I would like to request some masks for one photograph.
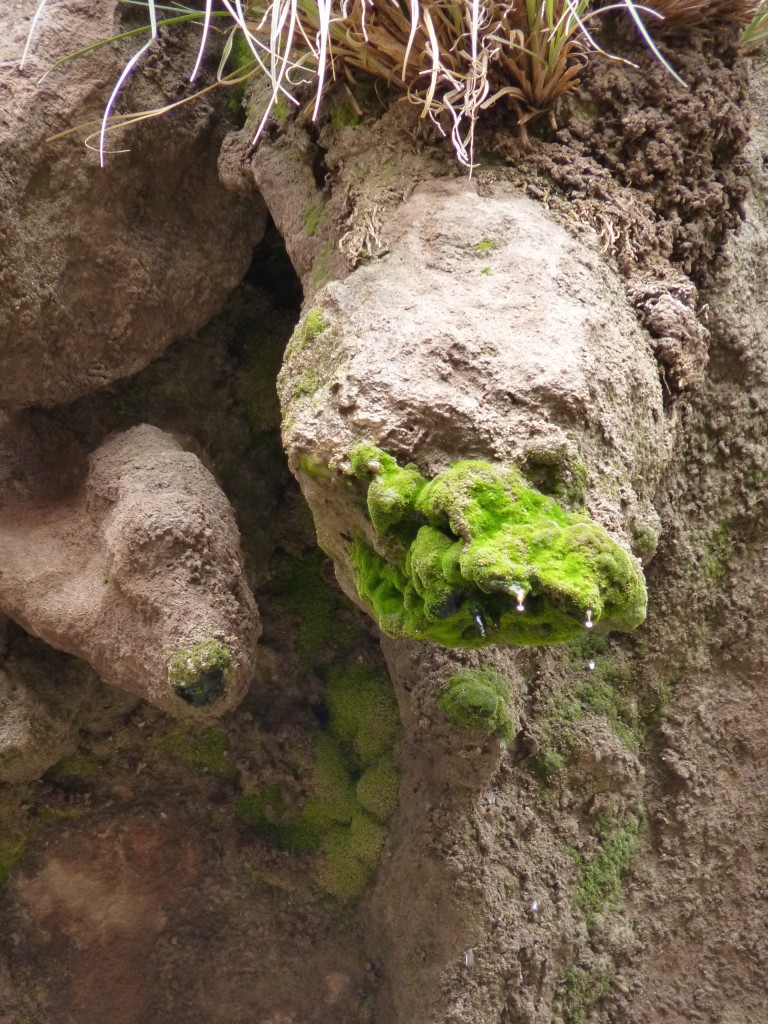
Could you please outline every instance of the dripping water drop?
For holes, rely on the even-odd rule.
[[[586,618],[583,624],[585,628],[589,629],[593,628],[594,624],[592,620],[592,610],[587,608],[586,613]]]

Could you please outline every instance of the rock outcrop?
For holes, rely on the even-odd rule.
[[[198,457],[182,449],[172,436],[146,424],[113,437],[88,458],[71,438],[50,428],[47,447],[40,451],[35,429],[27,423],[7,424],[0,446],[0,609],[24,628],[56,648],[87,660],[106,683],[144,698],[173,714],[223,713],[239,702],[252,675],[254,647],[259,633],[258,614],[241,566],[238,531],[230,504]]]

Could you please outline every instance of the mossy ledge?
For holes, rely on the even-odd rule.
[[[642,569],[634,558],[585,514],[570,512],[529,485],[517,466],[462,459],[429,481],[413,466],[400,467],[393,457],[372,444],[361,444],[348,454],[351,471],[366,489],[367,511],[374,530],[376,548],[359,533],[352,544],[354,583],[386,634],[434,641],[446,647],[481,647],[494,644],[535,645],[562,643],[595,626],[599,632],[632,630],[645,620],[647,595]]]

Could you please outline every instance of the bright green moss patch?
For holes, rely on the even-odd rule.
[[[508,741],[513,737],[514,729],[508,706],[510,693],[507,680],[499,673],[491,669],[472,670],[464,669],[449,678],[446,688],[439,698],[440,705],[456,727],[486,736],[495,735]]]
[[[232,667],[232,656],[228,645],[218,640],[211,639],[187,648],[178,650],[172,653],[168,661],[168,676],[171,687],[184,701],[194,706],[206,706],[219,699],[226,691]]]
[[[316,759],[311,786],[312,795],[307,799],[303,813],[304,820],[321,833],[338,824],[346,824],[350,822],[356,808],[356,801],[351,767],[341,747],[333,737],[322,733],[318,738]]]
[[[485,237],[474,246],[475,252],[479,254],[486,254],[495,251],[499,246],[498,241],[487,237]]]
[[[631,630],[644,621],[647,601],[644,578],[637,561],[585,515],[569,512],[549,497],[528,486],[517,467],[462,460],[429,482],[412,466],[401,468],[390,455],[366,443],[350,452],[351,471],[365,486],[368,513],[378,538],[378,551],[359,536],[353,541],[352,555],[356,587],[387,634],[432,640],[448,647],[479,647],[491,644],[536,645],[561,643],[596,625],[601,630]]]
[[[315,307],[308,311],[298,324],[288,345],[301,351],[310,344],[326,329],[327,325],[323,308]]]
[[[173,760],[194,771],[206,772],[216,777],[233,780],[238,778],[239,772],[231,758],[229,738],[226,732],[220,729],[212,728],[200,729],[188,724],[179,724],[162,741],[162,748]]]

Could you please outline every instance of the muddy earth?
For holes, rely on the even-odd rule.
[[[668,34],[660,44],[688,85],[680,88],[620,23],[605,22],[603,42],[638,65],[593,60],[555,123],[532,121],[524,139],[495,113],[478,136],[481,163],[469,180],[444,141],[407,106],[361,95],[353,118],[336,92],[318,126],[299,112],[273,124],[255,153],[250,144],[264,91],[218,93],[122,133],[104,171],[78,136],[47,144],[48,136],[96,118],[134,43],[125,39],[36,81],[68,49],[138,23],[114,4],[64,0],[42,26],[29,66],[17,69],[33,5],[12,0],[1,15],[0,110],[0,1024],[745,1024],[768,1024],[768,728],[762,706],[768,654],[768,306],[764,286],[768,241],[768,73],[740,51],[732,27]],[[127,89],[120,109],[142,109],[179,98],[196,37],[167,34]],[[512,518],[522,505],[550,518],[546,540],[576,558],[583,581],[509,555]]]

